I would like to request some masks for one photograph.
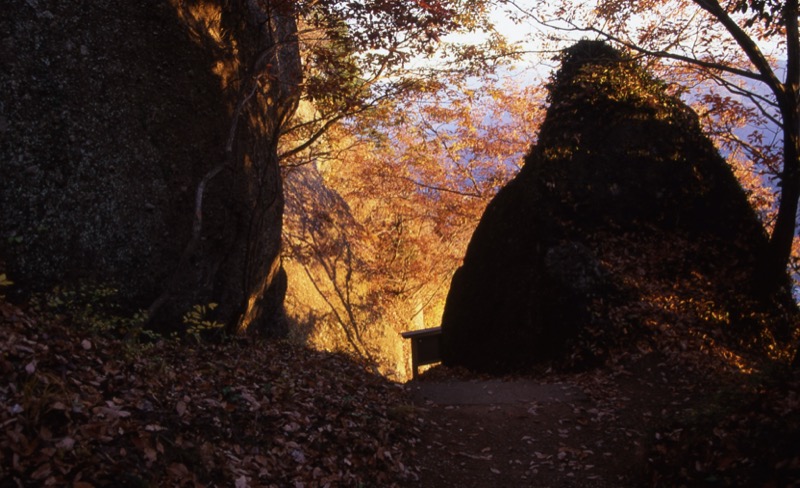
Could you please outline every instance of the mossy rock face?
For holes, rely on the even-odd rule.
[[[766,244],[766,235],[729,167],[701,131],[696,115],[635,63],[604,43],[582,41],[564,53],[562,67],[550,84],[550,105],[536,145],[531,149],[518,176],[502,189],[488,206],[472,238],[463,264],[453,278],[442,321],[445,362],[483,371],[504,372],[523,369],[544,361],[559,361],[574,355],[576,342],[589,326],[602,328],[605,318],[597,315],[596,303],[623,300],[625,286],[603,260],[604,236],[629,236],[633,243],[642,235],[677,236],[702,245],[691,261],[741,267],[740,282],[725,284],[732,289],[742,289],[751,273],[752,260]],[[674,276],[659,275],[658,279],[676,279],[686,269],[675,267]]]
[[[0,22],[2,57],[0,104],[0,163],[4,180],[0,188],[0,236],[10,275],[26,290],[43,289],[68,281],[82,279],[114,284],[127,297],[152,298],[187,242],[194,188],[201,174],[220,160],[227,115],[219,80],[212,72],[213,57],[194,42],[168,2],[144,1],[110,7],[91,1],[63,2],[10,2]]]
[[[100,2],[12,1],[0,19],[0,174],[4,175],[0,187],[0,258],[16,285],[9,294],[26,294],[76,282],[115,287],[128,309],[150,309],[154,326],[172,327],[193,305],[217,302],[216,317],[231,328],[274,325],[282,309],[284,282],[279,257],[283,203],[274,126],[297,102],[281,91],[297,83],[276,72],[263,97],[253,97],[238,116],[235,134],[229,135],[242,84],[247,82],[253,62],[263,53],[264,29],[254,28],[246,2],[197,2],[193,0],[146,0],[109,6]],[[280,68],[299,78],[300,60],[297,43],[279,41]],[[196,192],[205,175],[222,166],[203,191],[201,231],[193,238]],[[281,23],[279,36],[292,37],[293,21]]]

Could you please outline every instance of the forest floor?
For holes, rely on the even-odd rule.
[[[423,425],[418,458],[419,479],[408,486],[439,487],[611,487],[651,485],[654,480],[648,480],[648,450],[660,428],[667,427],[668,420],[689,414],[707,401],[709,380],[698,373],[670,366],[663,358],[651,353],[623,367],[574,375],[547,375],[540,378],[472,378],[434,370],[407,385]]]
[[[41,316],[0,300],[0,488],[40,486],[102,487],[375,487],[620,487],[727,486],[800,487],[800,374],[783,369],[739,372],[701,353],[642,351],[623,355],[594,370],[577,373],[543,372],[537,376],[492,378],[435,366],[413,382],[398,384],[372,373],[369,365],[340,354],[322,353],[294,344],[231,339],[215,345],[176,339],[129,343],[108,323],[90,326],[69,315]]]

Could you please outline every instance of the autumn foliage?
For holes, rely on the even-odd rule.
[[[477,0],[353,1],[323,0],[133,1],[110,8],[97,2],[20,1],[1,19],[0,207],[0,486],[367,486],[416,485],[421,433],[435,415],[412,406],[398,382],[409,378],[408,349],[398,332],[439,325],[451,279],[465,256],[471,235],[490,200],[522,168],[524,155],[543,138],[558,142],[544,156],[552,162],[581,148],[580,119],[594,102],[628,104],[664,122],[674,111],[710,136],[736,175],[767,235],[755,219],[697,221],[692,205],[705,186],[682,186],[671,195],[672,206],[648,206],[654,194],[642,191],[619,204],[634,214],[651,210],[672,219],[673,228],[615,226],[583,236],[614,291],[593,296],[562,366],[597,369],[565,378],[580,385],[594,402],[617,381],[637,374],[637,360],[656,361],[678,369],[682,399],[719,389],[721,398],[701,396],[698,415],[681,411],[637,434],[653,441],[636,447],[654,485],[797,485],[797,374],[786,371],[798,339],[796,306],[788,292],[765,298],[747,286],[765,237],[779,227],[780,255],[771,263],[783,280],[797,197],[798,77],[797,2],[626,1],[536,3]],[[563,102],[547,97],[543,73],[555,66],[551,57],[576,35],[606,38],[658,75],[588,73]],[[507,43],[490,10],[499,6],[511,21],[531,27],[533,45]],[[610,186],[618,172],[611,164],[599,179],[586,173],[564,198],[577,209],[588,186]],[[543,454],[532,447],[533,458],[567,467],[589,449],[560,446],[555,454]],[[593,145],[645,144],[647,135],[667,133],[657,123],[617,144],[598,138]],[[233,338],[245,329],[271,337],[288,333],[289,342]],[[42,297],[66,290],[88,290],[87,296],[67,291],[49,312],[40,306]],[[743,223],[762,234],[749,243],[736,242],[736,226]],[[516,71],[509,63],[537,50],[533,71]],[[700,242],[688,235],[707,224],[724,237]],[[121,289],[109,315],[89,295],[109,296]],[[582,421],[603,423],[605,410],[582,407]],[[571,307],[572,297],[550,286],[551,304]],[[558,224],[602,218],[601,205]],[[643,172],[641,180],[670,180],[673,172]],[[565,115],[542,127],[546,106]],[[601,126],[613,122],[588,111],[589,122]],[[691,141],[697,152],[714,152],[709,143]],[[452,371],[438,369],[430,375],[453,380]],[[630,445],[620,442],[614,452],[626,457]],[[678,99],[692,106],[698,117],[678,105]]]

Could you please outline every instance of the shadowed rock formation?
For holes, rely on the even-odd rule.
[[[286,282],[279,260],[283,199],[277,152],[277,133],[298,104],[301,69],[294,16],[284,8],[261,12],[247,1],[147,0],[113,6],[82,0],[67,3],[45,0],[10,3],[0,21],[0,173],[4,176],[0,191],[0,267],[4,260],[20,294],[83,283],[115,287],[129,309],[149,309],[156,324],[171,328],[192,305],[219,302],[214,319],[234,330],[246,329],[277,336]],[[275,81],[261,86],[256,97],[253,87],[261,78]]]
[[[755,257],[766,244],[766,235],[727,164],[701,130],[696,114],[637,65],[603,42],[583,41],[564,52],[561,68],[550,85],[550,105],[536,144],[532,148],[520,173],[489,204],[472,238],[462,265],[453,277],[442,322],[445,363],[490,372],[511,371],[549,360],[577,363],[595,360],[641,321],[621,319],[619,311],[650,299],[647,287],[693,282],[725,311],[728,329],[738,331],[755,329],[743,317],[750,317],[759,305],[745,304],[739,297],[747,295]]]

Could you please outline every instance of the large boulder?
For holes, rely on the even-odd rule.
[[[550,105],[536,144],[532,147],[518,176],[508,183],[488,206],[470,242],[464,261],[453,277],[442,321],[444,363],[490,372],[512,371],[546,361],[593,355],[575,348],[614,330],[612,307],[644,299],[629,283],[647,281],[668,284],[702,275],[705,287],[726,279],[715,299],[731,303],[730,317],[746,317],[747,310],[735,310],[736,297],[746,294],[755,258],[767,243],[765,232],[726,162],[702,131],[695,113],[636,64],[603,42],[583,41],[564,52],[561,68],[550,85]]]
[[[126,296],[153,298],[186,241],[194,182],[220,157],[226,123],[224,101],[218,80],[211,71],[211,58],[192,40],[167,2],[148,1],[111,8],[92,2],[11,2],[1,20],[2,38],[0,109],[0,164],[4,181],[0,189],[2,252],[19,290],[40,290],[78,278],[95,279],[122,289]]]
[[[276,126],[289,116],[297,102],[300,62],[294,18],[275,9],[268,23],[246,1],[146,0],[109,6],[102,2],[34,0],[6,4],[0,20],[0,168],[4,180],[0,188],[0,269],[6,265],[16,297],[62,285],[116,288],[130,309],[149,309],[156,324],[171,328],[192,305],[219,302],[214,319],[234,328],[275,329],[281,313],[285,281],[279,260],[283,199],[277,156]],[[277,80],[263,87],[260,96],[245,97],[261,71],[269,71],[262,79]],[[202,199],[201,212],[196,213],[199,192]],[[268,41],[281,45],[271,50]],[[266,51],[276,59],[263,58]]]

